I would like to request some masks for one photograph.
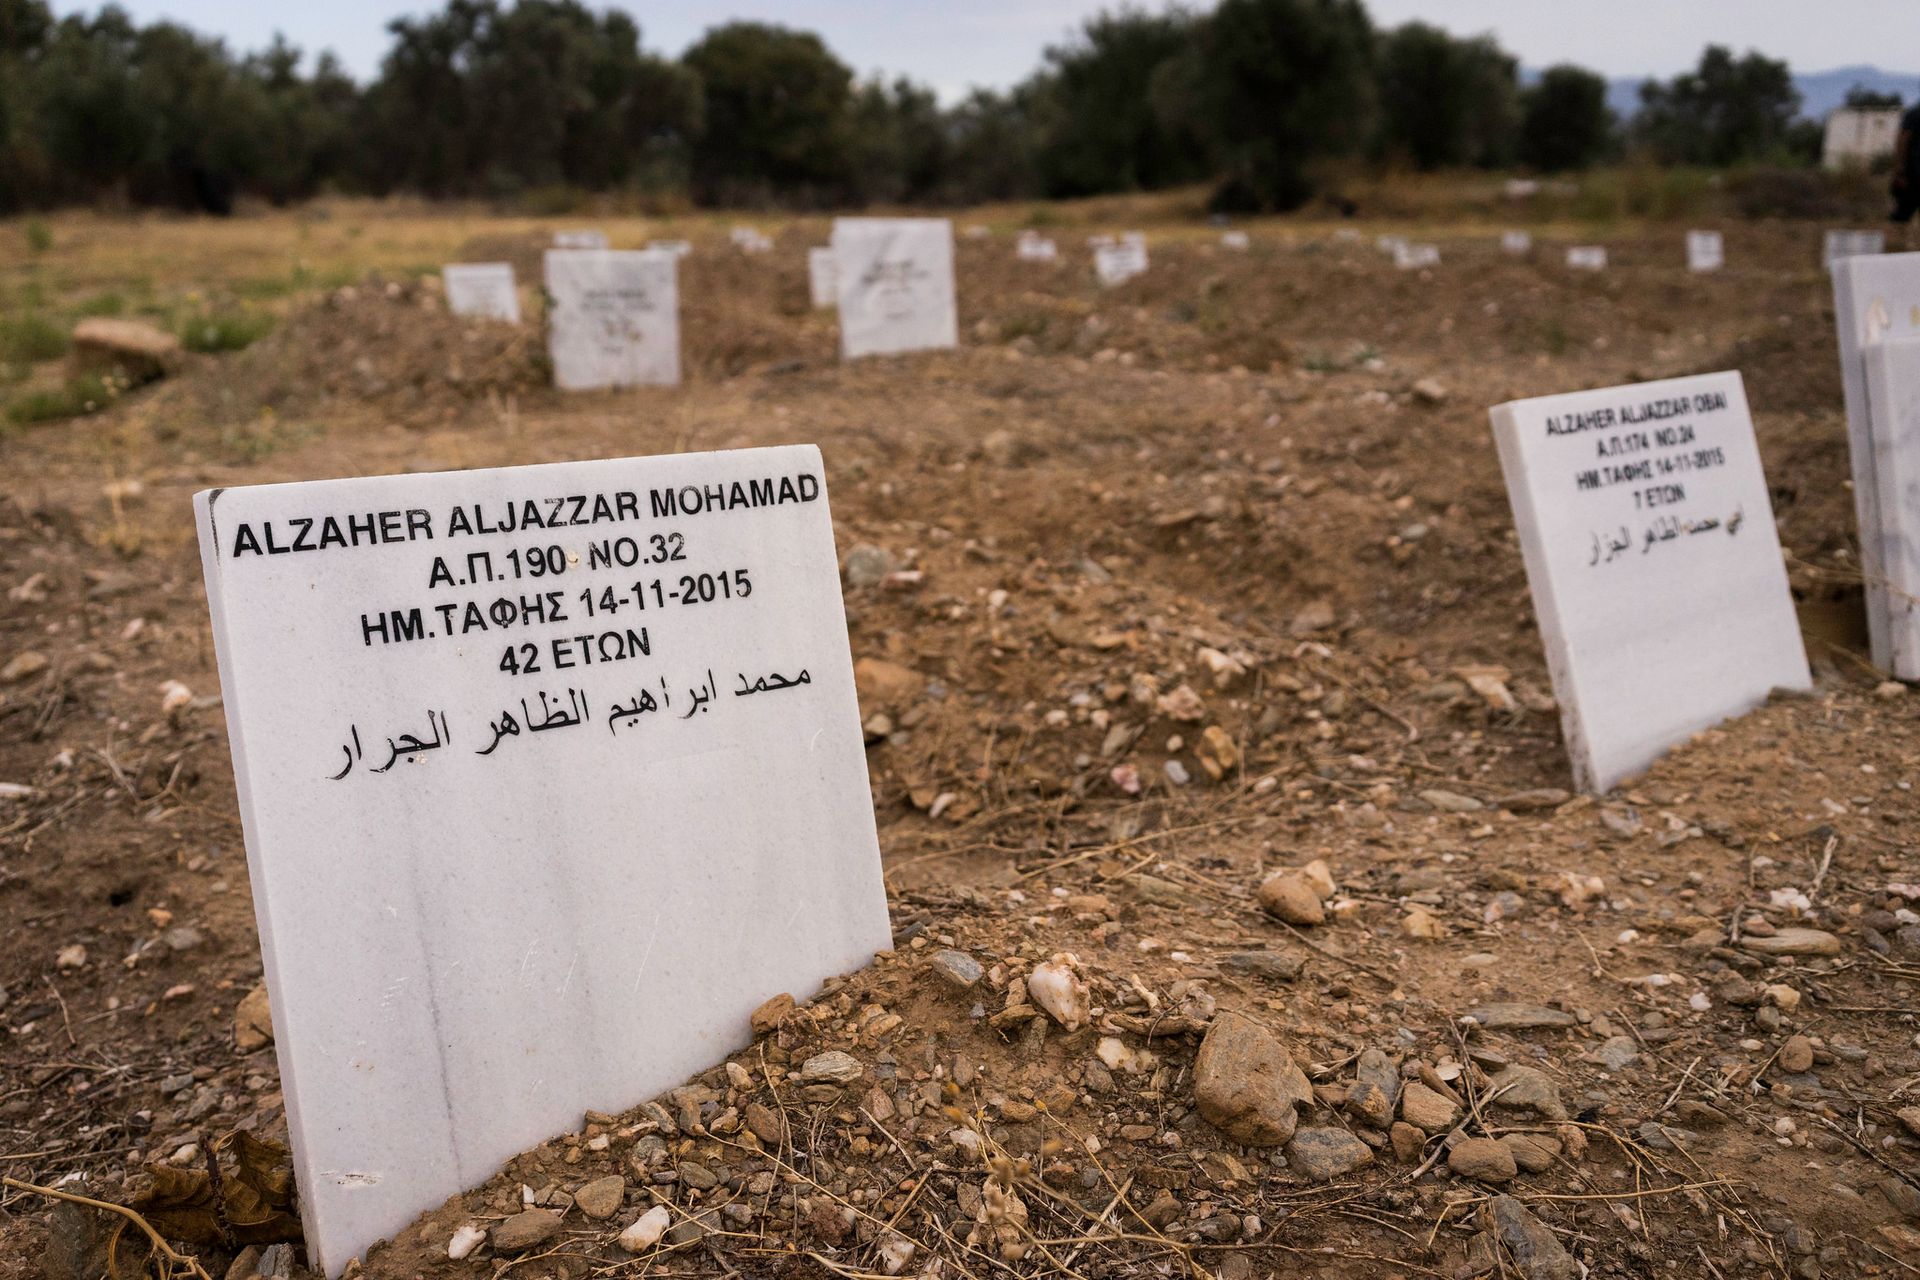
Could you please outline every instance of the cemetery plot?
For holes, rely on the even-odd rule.
[[[841,218],[834,221],[831,251],[835,260],[842,353],[845,358],[955,347],[958,325],[954,284],[952,223],[944,219]]]
[[[1518,401],[1496,407],[1491,416],[1577,786],[1601,794],[1646,769],[1677,741],[1759,705],[1775,688],[1806,689],[1810,679],[1740,375],[1725,373]]]
[[[449,310],[456,316],[498,320],[513,324],[519,324],[520,314],[512,266],[507,263],[477,263],[473,264],[448,264],[441,272]]]
[[[801,447],[206,491],[195,504],[309,1248],[330,1276],[368,1245],[593,1109],[620,1111],[673,1084],[749,1038],[748,1015],[773,992],[807,993],[890,945],[820,452]],[[705,956],[726,921],[764,921],[716,967]]]
[[[545,254],[546,283],[550,300],[549,341],[556,386],[564,390],[587,390],[643,385],[674,385],[681,379],[676,257],[659,251],[555,251]]]

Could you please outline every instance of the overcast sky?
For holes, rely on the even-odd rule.
[[[1418,17],[1461,34],[1491,32],[1528,67],[1573,60],[1612,77],[1672,74],[1693,64],[1702,46],[1712,41],[1787,59],[1801,73],[1869,63],[1891,71],[1920,71],[1920,6],[1910,0],[1493,0],[1366,0],[1376,22],[1388,26]],[[736,17],[768,20],[818,31],[837,54],[861,73],[904,73],[932,85],[949,101],[976,85],[1004,87],[1033,70],[1045,45],[1059,40],[1085,16],[1113,5],[1112,0],[688,0],[656,5],[623,0],[616,5],[637,17],[647,48],[676,55],[710,26]],[[385,24],[393,17],[430,11],[439,6],[419,0],[322,0],[294,5],[279,0],[119,0],[140,20],[168,18],[223,37],[238,50],[263,46],[277,29],[310,52],[329,47],[363,80],[374,72],[387,43]],[[98,4],[53,0],[56,12],[92,11]]]

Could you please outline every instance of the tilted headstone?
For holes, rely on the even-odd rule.
[[[1707,230],[1695,230],[1687,232],[1686,245],[1688,269],[1692,272],[1710,272],[1719,270],[1724,264],[1724,246],[1722,232]]]
[[[1823,245],[1823,263],[1829,271],[1841,260],[1858,256],[1881,255],[1885,248],[1885,237],[1882,231],[1838,230],[1829,230],[1825,233]]]
[[[555,233],[553,247],[560,249],[587,250],[602,250],[608,248],[608,239],[604,232],[592,229],[561,231]]]
[[[808,252],[808,271],[811,305],[816,309],[834,307],[837,299],[837,276],[834,252],[831,247],[811,247]]]
[[[1576,785],[1603,794],[1691,735],[1758,705],[1776,688],[1809,688],[1809,673],[1741,377],[1727,372],[1518,401],[1494,407],[1491,418]]]
[[[486,1181],[508,1157],[578,1127],[583,1110],[626,1110],[749,1043],[751,1010],[782,991],[802,999],[891,944],[821,457],[815,446],[207,490],[196,497],[196,516],[309,1259],[328,1276],[451,1195]]]
[[[958,327],[953,265],[953,235],[950,220],[933,218],[839,218],[833,222],[832,249],[836,264],[842,354],[847,358],[958,346]]]
[[[1044,237],[1033,231],[1022,231],[1016,241],[1016,255],[1019,260],[1050,262],[1056,261],[1058,256],[1057,246],[1051,238]]]
[[[1883,451],[1876,445],[1863,353],[1870,344],[1920,333],[1920,252],[1888,255],[1872,254],[1843,258],[1832,263],[1837,342],[1841,371],[1871,659],[1876,667],[1893,671],[1896,659],[1888,621],[1898,607],[1887,590],[1886,550],[1889,537],[1900,536],[1881,508],[1883,495],[1892,492],[1878,472]]]
[[[1533,242],[1531,235],[1526,231],[1504,231],[1501,238],[1501,248],[1506,254],[1514,256],[1526,256],[1532,252]]]
[[[456,316],[497,320],[518,325],[520,313],[512,266],[507,262],[451,264],[443,267],[442,276],[449,311]]]
[[[679,327],[675,255],[661,251],[551,250],[545,258],[546,287],[550,298],[549,345],[556,386],[566,391],[642,385],[676,385],[680,379]]]
[[[1395,248],[1393,256],[1396,267],[1402,270],[1422,269],[1439,265],[1441,257],[1438,247],[1431,244],[1419,244],[1403,242]]]
[[[1863,359],[1874,456],[1874,484],[1878,487],[1876,541],[1880,549],[1878,575],[1884,600],[1887,653],[1884,667],[1900,680],[1920,680],[1920,335],[1910,323],[1902,333],[1891,333],[1865,345]],[[1860,538],[1863,546],[1871,536],[1863,524]]]
[[[1605,246],[1571,246],[1566,251],[1566,264],[1570,269],[1595,271],[1604,270],[1608,264],[1608,255]]]

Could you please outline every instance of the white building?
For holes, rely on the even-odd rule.
[[[1869,167],[1876,161],[1894,153],[1902,112],[1900,108],[1841,108],[1832,112],[1826,119],[1823,146],[1823,167],[1829,170]]]

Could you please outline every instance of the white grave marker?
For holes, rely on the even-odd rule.
[[[1920,680],[1920,335],[1910,323],[1905,331],[1869,343],[1864,350],[1864,367],[1871,425],[1880,556],[1878,575],[1884,586],[1887,668],[1898,680]],[[1861,538],[1863,546],[1870,538],[1863,524]]]
[[[1830,272],[1836,262],[1852,257],[1878,255],[1884,253],[1885,243],[1884,233],[1879,231],[1830,230],[1825,233],[1823,248],[1823,262]]]
[[[1058,256],[1057,246],[1053,240],[1029,230],[1021,232],[1016,242],[1016,256],[1019,260],[1051,262],[1056,261]]]
[[[1608,264],[1608,255],[1605,246],[1570,246],[1566,252],[1566,264],[1570,269],[1597,271],[1604,270]]]
[[[811,247],[808,253],[808,269],[811,304],[816,309],[833,307],[836,303],[838,286],[834,250],[830,247]]]
[[[1896,660],[1888,622],[1898,608],[1887,592],[1886,547],[1900,536],[1892,513],[1882,515],[1882,495],[1892,493],[1878,471],[1883,449],[1877,445],[1862,353],[1871,344],[1920,333],[1920,252],[1888,255],[1870,254],[1840,259],[1832,263],[1837,335],[1860,546],[1871,657],[1875,666],[1892,671]]]
[[[804,996],[891,944],[820,451],[792,447],[208,490],[196,496],[197,523],[309,1257],[327,1276],[446,1197],[491,1177],[505,1158],[578,1125],[582,1110],[623,1111],[749,1042],[749,1013],[774,993]]]
[[[1144,237],[1138,233],[1129,233],[1117,241],[1104,237],[1093,248],[1096,277],[1103,286],[1116,286],[1145,273],[1148,268],[1148,257]]]
[[[773,247],[773,241],[757,229],[746,226],[736,226],[730,229],[730,240],[734,246],[744,252],[751,254],[770,251]]]
[[[549,342],[556,386],[566,391],[642,385],[676,385],[680,379],[676,256],[662,251],[549,250],[545,259],[546,288],[551,299]]]
[[[692,252],[692,246],[690,242],[683,239],[658,239],[649,240],[646,247],[651,250],[670,253],[677,258],[686,256]]]
[[[1229,250],[1244,251],[1250,249],[1251,241],[1248,233],[1241,230],[1229,230],[1222,233],[1220,239],[1221,247]]]
[[[608,248],[608,239],[603,231],[588,229],[584,230],[560,231],[555,233],[553,247],[560,249],[587,250],[600,250]]]
[[[836,263],[842,353],[845,358],[957,346],[957,316],[953,264],[953,235],[950,220],[931,218],[838,218],[833,223],[832,248]]]
[[[1402,236],[1381,234],[1376,239],[1376,247],[1382,252],[1392,257],[1396,257],[1410,243]]]
[[[1395,248],[1393,256],[1396,267],[1402,270],[1420,269],[1438,266],[1441,260],[1440,252],[1437,246],[1430,244],[1419,244],[1403,242]]]
[[[1773,688],[1808,688],[1809,673],[1740,375],[1727,372],[1512,402],[1492,409],[1491,417],[1576,784],[1597,794],[1644,770],[1676,742],[1763,702]]]
[[[1512,256],[1527,256],[1532,252],[1533,240],[1529,232],[1510,230],[1502,233],[1501,244],[1503,252]]]
[[[1688,270],[1697,273],[1719,271],[1724,264],[1724,246],[1722,232],[1708,230],[1692,230],[1687,233],[1686,243]]]
[[[443,282],[449,310],[455,316],[498,320],[513,324],[521,321],[512,265],[507,262],[450,264],[442,268]]]

